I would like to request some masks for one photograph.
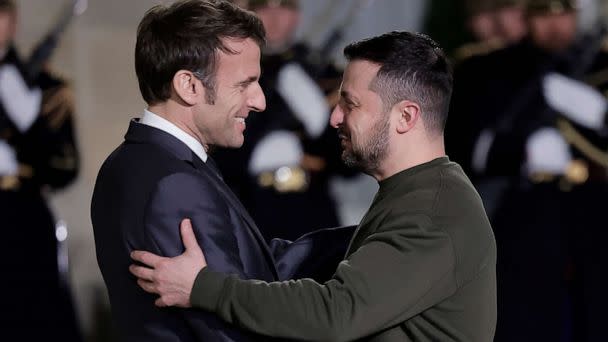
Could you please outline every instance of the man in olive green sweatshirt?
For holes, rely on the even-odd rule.
[[[218,273],[209,268],[186,219],[181,226],[186,252],[176,258],[162,258],[147,252],[134,252],[132,258],[149,267],[132,265],[130,269],[144,290],[161,295],[155,304],[162,306],[194,307],[215,313],[228,322],[263,335],[296,340],[321,341],[493,341],[496,321],[496,249],[494,237],[479,196],[459,166],[449,161],[444,151],[443,134],[452,87],[451,70],[441,49],[428,37],[406,32],[393,32],[349,45],[344,51],[349,63],[345,71],[339,104],[332,113],[331,124],[337,128],[343,147],[343,159],[348,165],[357,166],[379,181],[379,190],[370,208],[357,229],[344,260],[339,265],[332,279],[322,284],[306,279],[270,283],[253,280],[241,280],[234,276]]]

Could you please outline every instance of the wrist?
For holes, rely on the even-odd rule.
[[[192,307],[195,307],[209,311],[215,311],[218,305],[218,301],[220,297],[220,294],[224,287],[225,281],[227,280],[227,276],[221,273],[215,272],[209,269],[209,267],[205,266],[200,270],[195,279],[190,295],[190,303]]]

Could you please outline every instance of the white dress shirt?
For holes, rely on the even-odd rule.
[[[153,113],[146,109],[139,123],[147,125],[159,129],[173,136],[188,146],[203,162],[207,162],[207,154],[202,144],[195,138],[178,127],[174,124],[158,115]]]

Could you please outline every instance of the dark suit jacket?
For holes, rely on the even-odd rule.
[[[159,309],[154,306],[155,297],[140,289],[127,269],[131,261],[129,254],[133,249],[146,250],[165,256],[174,256],[184,253],[178,226],[183,218],[191,218],[198,241],[204,250],[210,267],[218,271],[235,274],[244,279],[282,280],[288,277],[312,275],[310,262],[303,262],[312,254],[327,267],[334,269],[342,256],[353,229],[329,230],[320,234],[312,234],[295,243],[278,240],[272,242],[272,249],[266,244],[257,227],[239,201],[212,168],[197,157],[185,144],[166,132],[132,121],[124,142],[110,155],[100,170],[93,195],[91,213],[99,265],[109,292],[114,319],[123,338],[128,341],[247,341],[254,337],[229,326],[203,311],[176,309]]]

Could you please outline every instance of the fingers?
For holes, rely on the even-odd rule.
[[[152,269],[145,267],[136,265],[133,265],[129,266],[129,271],[138,278],[147,281],[153,281],[154,269]]]
[[[141,280],[143,279],[138,279],[137,282],[138,285],[145,291],[149,293],[157,294],[159,293],[154,284],[154,283],[147,281]]]
[[[193,231],[192,225],[190,219],[184,219],[181,224],[180,227],[182,238],[186,250],[192,249],[195,250],[200,250],[200,246],[199,246],[195,235]]]
[[[133,251],[130,255],[132,259],[153,268],[156,268],[159,262],[166,258],[162,257],[161,257],[152,253],[143,251]]]

